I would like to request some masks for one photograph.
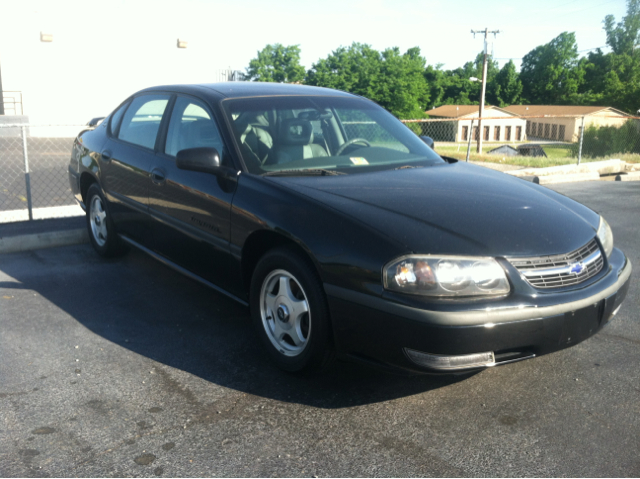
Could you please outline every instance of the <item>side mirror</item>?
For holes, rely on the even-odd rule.
[[[95,117],[97,118],[92,118],[89,122],[85,125],[91,128],[94,128],[100,124],[105,118],[106,117]]]
[[[178,151],[176,158],[176,164],[179,169],[202,172],[204,173],[217,174],[220,170],[220,159],[218,151],[214,148],[208,147],[199,147],[195,148],[191,148]]]
[[[425,143],[433,150],[434,148],[434,141],[431,137],[427,136],[420,136],[420,139]]]

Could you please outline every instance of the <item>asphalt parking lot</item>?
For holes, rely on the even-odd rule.
[[[301,476],[640,476],[640,285],[640,183],[592,182],[557,185],[553,188],[584,203],[606,216],[613,229],[616,245],[625,251],[636,269],[626,302],[617,317],[598,335],[570,349],[531,360],[483,371],[470,377],[396,376],[341,362],[323,376],[301,378],[278,371],[268,362],[252,332],[246,309],[136,251],[118,260],[101,260],[87,244],[0,256],[0,476]]]

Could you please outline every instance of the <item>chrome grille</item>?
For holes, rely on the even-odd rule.
[[[562,287],[579,284],[596,275],[603,268],[604,260],[598,245],[594,237],[591,242],[572,252],[565,254],[527,258],[509,258],[510,263],[517,268],[527,282],[537,288],[545,289]]]

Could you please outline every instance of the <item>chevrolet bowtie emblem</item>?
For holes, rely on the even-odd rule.
[[[585,269],[585,265],[581,262],[579,263],[575,263],[571,265],[570,269],[570,273],[578,275]]]

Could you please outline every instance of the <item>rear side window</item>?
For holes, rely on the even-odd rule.
[[[118,127],[127,108],[130,102],[127,101],[119,108],[117,110],[111,117],[110,124],[109,123],[110,134],[114,135],[118,131]]]
[[[144,95],[134,99],[124,115],[118,134],[118,138],[124,141],[152,149],[154,148],[157,135],[163,115],[170,97],[169,95]]]

